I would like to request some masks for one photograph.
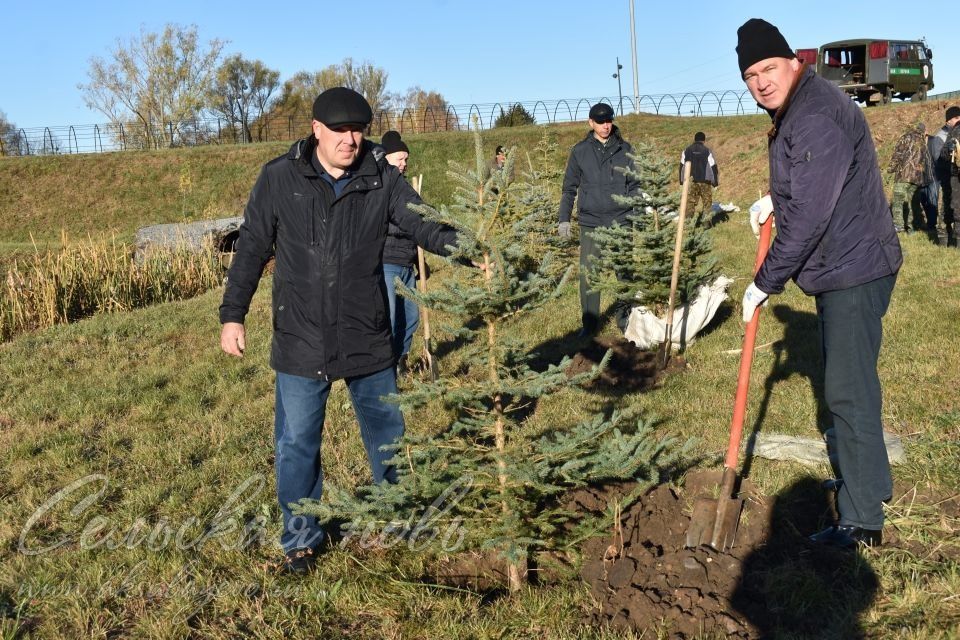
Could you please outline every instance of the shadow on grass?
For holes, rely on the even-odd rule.
[[[763,387],[764,391],[746,447],[746,451],[752,451],[765,421],[775,386],[796,374],[808,379],[813,395],[817,402],[816,425],[822,432],[833,426],[825,400],[824,391],[823,364],[817,315],[812,313],[796,311],[786,305],[779,304],[772,308],[773,316],[784,325],[783,338],[772,345],[774,361]],[[749,454],[745,461],[742,475],[748,478],[753,457]]]
[[[741,578],[731,598],[731,605],[760,630],[763,638],[856,639],[867,637],[859,621],[861,614],[872,605],[879,587],[879,579],[869,563],[859,552],[814,547],[805,538],[830,506],[817,479],[805,476],[777,495],[771,512],[770,533],[767,543],[758,547],[744,559]]]

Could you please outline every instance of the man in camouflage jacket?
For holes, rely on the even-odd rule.
[[[926,227],[925,214],[921,200],[923,189],[934,179],[933,168],[927,144],[924,124],[918,122],[902,135],[895,147],[888,171],[894,174],[894,182],[892,206],[892,213],[895,221],[902,216],[904,230],[908,233]]]

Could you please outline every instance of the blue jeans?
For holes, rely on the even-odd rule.
[[[406,287],[412,289],[416,289],[416,275],[413,267],[384,263],[383,267],[388,299],[388,305],[393,339],[394,353],[398,356],[409,353],[414,335],[419,324],[419,312],[417,304],[411,299],[400,296],[396,293],[395,278],[399,278]]]
[[[281,544],[285,552],[295,549],[319,547],[325,534],[315,517],[292,514],[289,505],[305,498],[319,500],[322,493],[323,475],[320,454],[326,403],[332,382],[276,372],[275,436],[275,466],[277,494],[283,517]],[[397,392],[395,368],[389,367],[377,373],[345,379],[360,427],[360,432],[375,483],[396,481],[396,468],[385,464],[394,455],[392,451],[382,451],[381,447],[395,443],[404,434],[404,422],[398,406],[384,401],[381,397]]]
[[[837,502],[841,525],[850,525],[870,529],[882,529],[884,520],[882,504],[892,496],[892,479],[883,435],[881,418],[882,398],[877,366],[882,339],[882,318],[887,310],[897,275],[889,275],[868,283],[846,289],[821,293],[815,297],[821,336],[825,371],[824,382],[825,400],[832,418],[836,441],[839,472],[844,481],[838,493]]]

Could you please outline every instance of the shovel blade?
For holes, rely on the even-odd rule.
[[[726,498],[720,497],[718,501],[717,517],[710,546],[719,551],[725,552],[734,546],[737,531],[741,512],[743,507],[743,499],[735,498]]]
[[[689,549],[703,545],[708,545],[721,552],[727,552],[734,544],[744,500],[737,498],[722,497],[717,499],[705,498],[699,498],[695,499],[690,525],[688,529],[685,546]]]
[[[695,500],[686,539],[685,547],[694,548],[711,542],[716,521],[717,505],[717,500],[701,497]]]
[[[424,368],[429,374],[431,381],[437,381],[439,377],[439,373],[437,360],[433,355],[432,343],[429,340],[425,342],[424,351]]]

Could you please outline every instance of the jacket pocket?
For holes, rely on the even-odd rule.
[[[281,223],[277,234],[287,239],[313,245],[317,244],[317,205],[316,198],[312,195],[293,192],[282,199],[280,214]]]

